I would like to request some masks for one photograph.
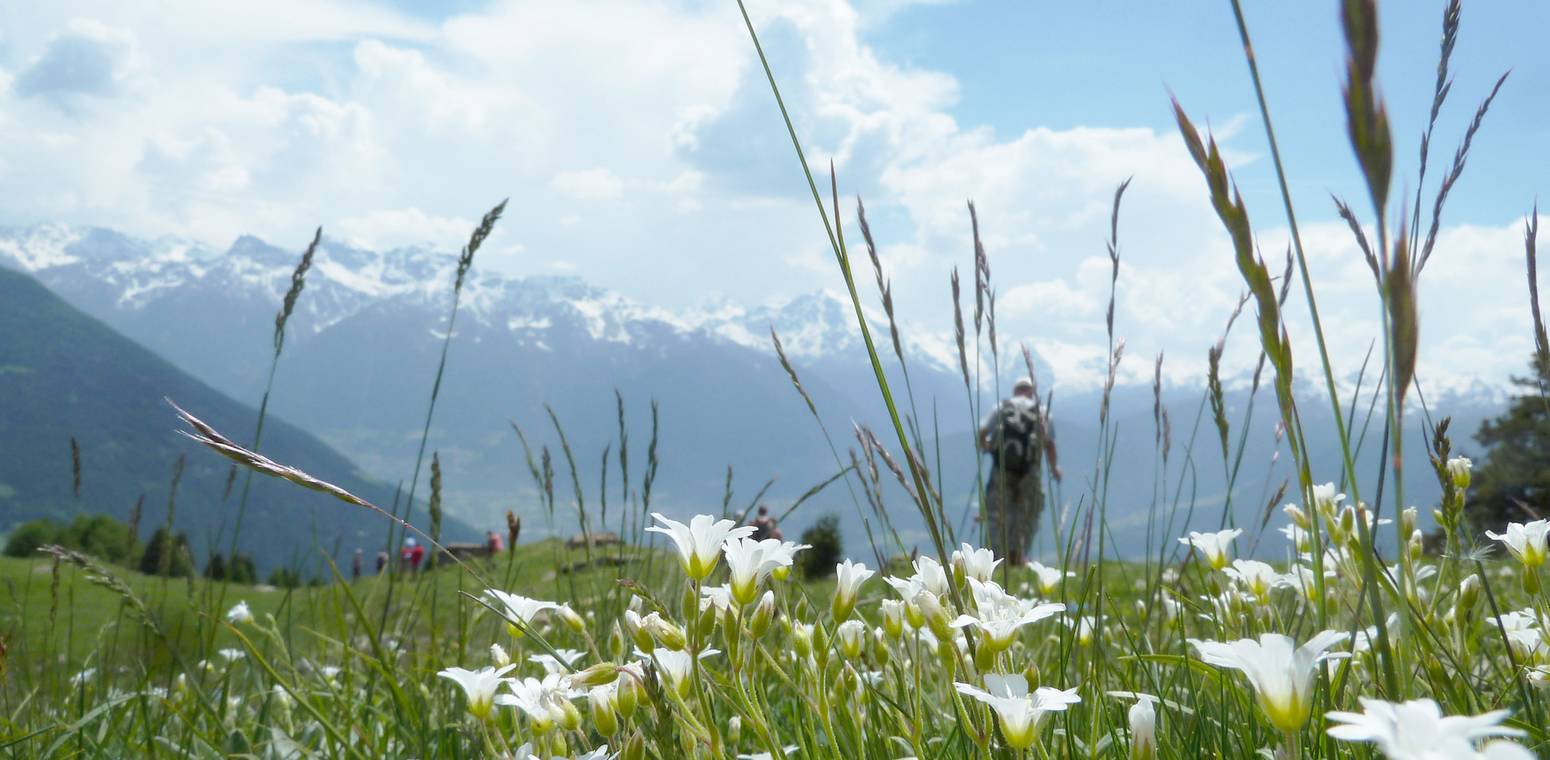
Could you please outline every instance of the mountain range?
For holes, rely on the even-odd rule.
[[[571,277],[510,277],[482,268],[476,259],[464,289],[430,439],[444,466],[448,509],[479,528],[495,528],[508,508],[543,526],[538,498],[513,423],[554,460],[563,503],[572,501],[571,481],[553,411],[575,460],[584,503],[640,491],[653,401],[660,405],[659,470],[652,502],[670,512],[720,510],[730,488],[732,510],[741,509],[773,478],[764,498],[779,506],[839,470],[830,446],[774,354],[769,333],[773,326],[843,458],[854,445],[852,423],[872,427],[884,441],[888,424],[848,301],[821,290],[766,307],[715,301],[680,312],[647,306]],[[324,238],[290,324],[270,410],[277,416],[313,433],[379,481],[391,483],[409,478],[446,329],[456,256],[426,247],[373,251]],[[200,380],[237,399],[259,399],[268,368],[275,312],[300,253],[245,236],[224,250],[172,238],[142,240],[105,229],[42,225],[0,229],[0,265],[27,271],[66,301],[154,351]],[[929,461],[939,461],[949,505],[968,506],[974,483],[973,422],[952,343],[932,335],[903,341]],[[1109,516],[1117,545],[1133,551],[1143,544],[1157,469],[1152,390],[1120,386],[1112,399],[1114,469],[1124,474],[1108,483]],[[1208,411],[1200,422],[1201,388],[1167,387],[1161,400],[1171,411],[1175,438],[1170,488],[1186,473],[1193,527],[1219,523],[1227,482]],[[1226,395],[1234,441],[1247,426],[1243,463],[1232,502],[1236,522],[1257,524],[1269,495],[1290,472],[1284,451],[1277,459],[1273,398],[1262,395],[1250,420],[1248,381],[1240,378]],[[1087,498],[1098,446],[1099,389],[1061,389],[1057,378],[1054,420],[1066,479],[1061,496],[1065,510]],[[1497,388],[1448,398],[1456,446],[1471,450],[1470,434],[1505,402]],[[794,528],[828,510],[842,515],[853,538],[860,523],[851,495],[837,485],[800,509]],[[1334,441],[1327,401],[1312,399],[1304,413],[1311,441]],[[1406,499],[1424,504],[1437,490],[1423,468],[1411,468]],[[905,387],[880,322],[875,332],[901,403]],[[1314,450],[1324,480],[1338,477],[1338,455]],[[1420,462],[1422,425],[1409,425],[1405,449]],[[919,525],[896,491],[892,495],[905,533]],[[1372,433],[1358,469],[1376,472],[1376,435]],[[618,458],[626,448],[632,479],[623,485]],[[1198,437],[1190,459],[1181,453],[1189,433]],[[629,445],[619,444],[621,419]]]
[[[141,536],[169,522],[186,533],[200,566],[209,552],[229,550],[239,496],[228,490],[229,464],[174,433],[176,420],[166,399],[172,398],[213,425],[243,439],[252,436],[257,411],[227,397],[58,298],[25,274],[0,268],[0,458],[0,528],[38,517],[68,518],[77,512],[105,513],[126,521],[137,508]],[[297,562],[311,574],[317,571],[313,546],[334,551],[381,543],[385,522],[361,509],[263,477],[254,479],[237,549],[253,556],[260,572]],[[263,448],[281,460],[304,462],[311,472],[384,506],[392,505],[393,490],[361,474],[350,462],[315,437],[281,420],[269,421]],[[444,536],[469,539],[473,531],[455,519],[446,525]]]

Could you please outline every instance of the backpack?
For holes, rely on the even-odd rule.
[[[1011,475],[1022,476],[1035,468],[1039,460],[1038,438],[1039,428],[1038,414],[1034,405],[1016,403],[1009,399],[1000,405],[992,434],[992,454],[996,469]]]

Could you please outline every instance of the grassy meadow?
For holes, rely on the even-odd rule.
[[[996,537],[956,531],[932,465],[930,400],[914,398],[886,274],[859,201],[854,217],[842,211],[837,176],[813,176],[791,119],[785,122],[855,313],[893,427],[873,432],[815,416],[840,470],[829,496],[850,498],[867,529],[814,571],[807,558],[832,548],[823,536],[757,541],[730,519],[732,504],[708,505],[682,521],[654,513],[651,484],[661,452],[620,429],[613,467],[594,488],[573,451],[525,448],[541,511],[621,542],[571,548],[551,539],[465,562],[432,552],[434,568],[351,579],[322,559],[312,565],[326,583],[290,589],[144,575],[58,546],[0,564],[0,757],[699,758],[1525,758],[1550,754],[1550,605],[1545,519],[1517,519],[1482,536],[1468,506],[1477,464],[1453,455],[1444,410],[1422,410],[1416,383],[1418,288],[1439,216],[1491,101],[1477,107],[1463,147],[1416,183],[1437,195],[1405,199],[1376,73],[1379,36],[1374,1],[1339,3],[1347,44],[1343,90],[1351,148],[1370,195],[1340,205],[1368,260],[1384,313],[1377,351],[1362,376],[1373,405],[1346,403],[1325,349],[1311,280],[1275,140],[1272,92],[1262,92],[1243,15],[1232,2],[1286,206],[1247,210],[1219,148],[1182,103],[1173,115],[1229,240],[1245,292],[1241,327],[1259,336],[1261,413],[1277,415],[1296,476],[1265,507],[1288,518],[1284,532],[1223,521],[1218,531],[1185,533],[1180,516],[1195,508],[1181,486],[1187,467],[1231,467],[1243,445],[1223,404],[1214,348],[1198,436],[1177,436],[1159,403],[1155,435],[1153,462],[1115,462],[1107,399],[1092,411],[1107,443],[1093,462],[1061,461],[1046,414],[1043,535],[1057,555],[1016,567],[984,547]],[[338,509],[376,511],[394,541],[439,539],[441,470],[423,443],[402,504],[426,506],[412,520],[262,452],[262,431],[215,430],[192,410],[167,409],[186,435],[249,473],[336,497]],[[985,396],[1034,365],[1026,350],[997,341],[994,284],[976,220],[972,279],[953,273],[957,343],[969,412],[978,418]],[[1106,541],[1109,480],[1154,478],[1147,555],[1117,559]],[[505,204],[483,217],[449,278],[453,324],[464,278]],[[1286,262],[1267,262],[1255,247],[1255,224],[1285,223],[1294,241]],[[1447,62],[1459,25],[1458,2],[1444,8],[1434,124],[1448,93]],[[282,369],[285,321],[304,291],[310,248],[278,313],[270,379]],[[1406,467],[1436,475],[1442,501],[1412,506],[1401,491]],[[1124,184],[1117,185],[1107,250],[1120,280]],[[1535,332],[1542,376],[1550,358],[1535,292],[1524,304],[1524,330]],[[1316,341],[1292,346],[1283,315],[1309,312]],[[1337,440],[1306,440],[1302,420],[1316,414],[1336,418]],[[425,413],[429,435],[443,373],[457,371],[455,351],[443,351]],[[1110,389],[1124,351],[1110,306],[1107,329]],[[1430,451],[1399,451],[1408,425],[1426,425]],[[862,308],[880,299],[891,334],[874,336]],[[1308,451],[1341,451],[1340,471],[1315,472]],[[1359,447],[1381,447],[1379,471],[1357,471]],[[925,527],[920,541],[905,541],[894,525],[906,516]],[[1275,547],[1281,563],[1247,559],[1251,542]],[[1294,369],[1326,394],[1293,394]],[[776,68],[759,49],[775,102],[781,103]],[[1536,245],[1532,223],[1524,237],[1531,289]],[[772,334],[795,393],[808,393]],[[618,472],[611,509],[598,497]]]

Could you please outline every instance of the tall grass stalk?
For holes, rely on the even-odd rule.
[[[844,279],[874,374],[901,448],[905,453],[916,493],[924,499],[931,494],[915,457],[910,454],[911,448],[879,359],[859,300],[848,255],[836,227],[831,225],[830,218],[811,172],[765,54],[743,0],[738,0],[739,8],[784,121],[825,230]],[[947,563],[948,557],[942,529],[929,503],[920,501],[919,506],[940,563]],[[962,606],[955,594],[955,603]],[[837,202],[837,189],[833,194]]]

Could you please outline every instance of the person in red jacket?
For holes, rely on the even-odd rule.
[[[408,556],[411,572],[418,572],[425,557],[425,549],[413,537],[406,539],[405,546]]]

